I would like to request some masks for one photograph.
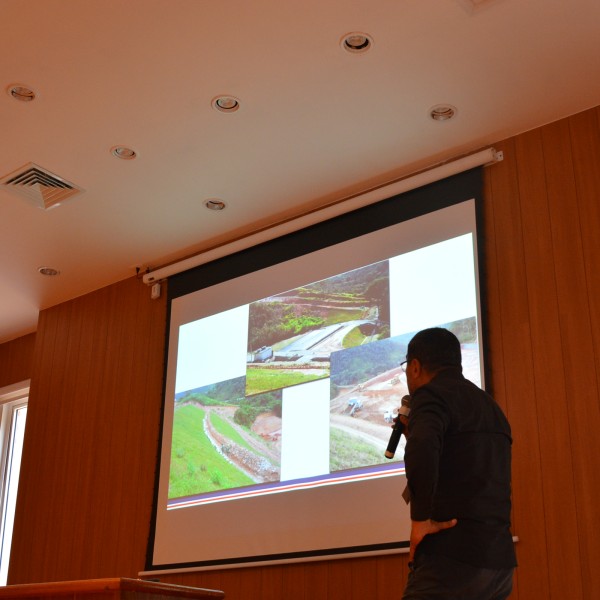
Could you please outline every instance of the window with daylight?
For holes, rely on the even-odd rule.
[[[27,410],[29,382],[19,384],[0,389],[0,406],[1,410],[0,425],[0,530],[0,585],[6,585],[7,579],[17,494],[19,476]]]

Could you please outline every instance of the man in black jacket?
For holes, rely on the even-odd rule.
[[[409,343],[405,368],[411,403],[405,458],[411,517],[410,561],[411,569],[403,600],[504,600],[511,593],[513,572],[516,563],[510,525],[511,430],[508,421],[491,396],[463,377],[461,349],[458,339],[446,329],[432,328],[417,333]]]

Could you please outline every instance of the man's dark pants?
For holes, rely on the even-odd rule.
[[[440,555],[429,555],[418,553],[410,571],[407,585],[402,600],[505,600],[511,594],[514,568],[502,569],[491,569],[475,567]]]

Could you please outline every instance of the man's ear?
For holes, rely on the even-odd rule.
[[[411,375],[413,383],[414,389],[415,390],[424,385],[428,383],[433,378],[433,374],[428,371],[418,359],[413,359],[411,363]]]
[[[419,387],[428,383],[433,379],[435,375],[435,371],[430,371],[424,367],[422,363],[418,359],[414,359],[414,369],[412,372],[412,376],[413,380]]]
[[[420,359],[413,358],[409,366],[411,368],[413,377],[418,377],[421,375],[423,368],[422,370],[422,365],[419,360]]]

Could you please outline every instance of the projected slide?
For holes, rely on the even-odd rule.
[[[467,234],[341,273],[185,323],[179,326],[168,494],[168,506],[178,508],[292,489],[294,485],[315,486],[367,477],[384,476],[403,456],[403,443],[392,462],[384,458],[393,418],[407,389],[405,376],[399,365],[405,359],[408,342],[422,324],[443,326],[453,331],[461,340],[467,377],[479,384],[480,373],[472,234]],[[421,274],[418,294],[413,291],[411,280]]]

